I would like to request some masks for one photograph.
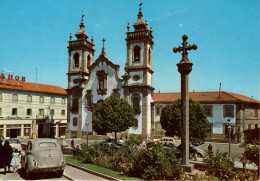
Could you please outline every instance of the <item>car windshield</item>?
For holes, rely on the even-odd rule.
[[[43,142],[39,144],[40,149],[41,148],[48,147],[57,147],[57,145],[55,143],[51,142]]]
[[[10,144],[16,144],[21,142],[18,140],[8,140]]]

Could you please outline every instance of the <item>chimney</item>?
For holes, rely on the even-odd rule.
[[[221,84],[220,82],[219,91],[219,99],[221,96]]]

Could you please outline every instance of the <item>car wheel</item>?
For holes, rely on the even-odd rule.
[[[62,177],[63,175],[63,170],[59,170],[58,172],[57,170],[57,175],[58,177]]]

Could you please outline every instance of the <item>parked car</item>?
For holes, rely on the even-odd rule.
[[[32,175],[32,173],[41,172],[56,172],[60,178],[62,175],[66,165],[66,162],[63,154],[61,148],[59,140],[54,139],[50,138],[38,138],[36,139],[32,139],[28,141],[26,148],[25,153],[22,154],[21,161],[21,165],[23,169],[25,169],[27,177],[30,178]]]
[[[122,141],[119,140],[115,141],[115,139],[111,138],[110,138],[106,139],[106,140],[99,143],[99,144],[103,146],[107,146],[117,148],[124,146],[123,145]]]
[[[175,145],[175,141],[173,137],[162,137],[160,140],[161,143],[165,146],[174,146]]]
[[[22,150],[22,146],[19,140],[20,139],[15,138],[11,138],[6,140],[9,141],[10,145],[13,149],[13,150],[17,149],[20,153]]]
[[[202,150],[195,147],[194,145],[190,144],[189,147],[190,158],[193,158],[195,153],[197,153],[198,157],[200,157],[204,158],[205,156],[205,152]],[[181,147],[181,143],[177,148],[180,150],[182,150]]]
[[[191,144],[195,146],[198,146],[204,143],[204,140],[197,138],[191,137],[190,140]]]

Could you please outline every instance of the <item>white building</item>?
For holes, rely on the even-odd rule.
[[[208,135],[209,138],[218,138],[222,139],[228,137],[228,132],[227,128],[230,124],[232,128],[232,136],[240,142],[243,137],[243,130],[254,129],[260,127],[260,101],[239,94],[228,92],[223,91],[219,92],[206,92],[189,92],[190,99],[200,102],[204,109],[206,115],[211,127],[210,131]],[[172,104],[176,100],[181,98],[181,92],[174,92],[172,93],[154,93],[153,98],[155,101],[155,106],[154,119],[157,135],[163,134],[160,124],[160,117],[161,111],[164,106]]]
[[[0,80],[0,136],[4,136],[6,138],[31,137],[34,135],[37,137],[56,137],[64,136],[66,128],[67,120],[67,114],[66,93],[65,89],[57,86],[47,85],[35,83],[26,82],[21,80],[13,80],[11,76],[4,76],[2,73]]]
[[[94,61],[94,49],[93,38],[89,42],[87,33],[85,32],[83,18],[80,25],[80,29],[75,35],[78,40],[72,40],[72,36],[71,34],[68,48],[69,54],[68,87],[68,125],[66,135],[68,137],[82,137],[88,132],[93,133],[92,126],[92,109],[98,100],[104,99],[114,93],[119,94],[121,98],[125,99],[133,106],[137,122],[135,127],[129,129],[128,133],[141,134],[145,137],[149,138],[152,134],[152,126],[155,124],[151,122],[152,108],[152,94],[154,89],[152,86],[152,76],[153,72],[152,67],[152,58],[153,42],[152,29],[148,30],[148,23],[142,20],[143,15],[140,7],[137,22],[133,24],[134,31],[130,32],[130,25],[127,26],[126,40],[127,60],[126,59],[125,73],[120,79],[119,74],[119,66],[114,64],[106,55],[104,44],[104,41],[102,51],[98,58]],[[88,131],[86,123],[89,122]]]

